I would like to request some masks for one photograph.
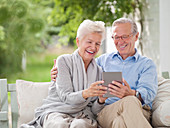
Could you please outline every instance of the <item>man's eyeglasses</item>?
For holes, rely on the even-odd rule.
[[[134,34],[132,33],[129,35],[118,36],[114,36],[112,35],[113,40],[114,40],[118,41],[120,38],[125,41],[126,40],[130,38],[128,37],[130,37]]]

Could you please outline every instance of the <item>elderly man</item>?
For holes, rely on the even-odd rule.
[[[124,18],[120,18],[113,22],[112,29],[112,37],[118,52],[114,52],[109,54],[104,54],[97,58],[96,59],[97,64],[101,67],[104,72],[122,72],[123,78],[123,84],[119,83],[115,81],[111,82],[115,85],[109,84],[109,92],[117,97],[109,97],[105,102],[105,107],[98,115],[98,121],[100,125],[104,128],[150,128],[151,126],[149,122],[151,114],[152,104],[157,92],[157,76],[156,67],[152,60],[146,57],[140,55],[135,47],[135,42],[137,41],[139,34],[136,23],[130,19]],[[51,74],[51,79],[55,80],[57,69],[53,68]]]

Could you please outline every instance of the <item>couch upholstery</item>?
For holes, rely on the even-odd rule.
[[[42,104],[43,100],[47,95],[48,89],[49,86],[53,84],[52,82],[32,82],[21,80],[17,80],[16,83],[16,89],[18,102],[19,112],[18,126],[23,123],[26,123],[32,120],[33,118],[34,113],[34,109]],[[158,77],[158,81],[159,85],[158,89],[158,93],[154,101],[153,101],[152,120],[152,122],[151,122],[154,127],[157,127],[170,126],[170,109],[167,108],[170,106],[170,79],[165,79],[162,77]]]
[[[170,108],[169,110],[170,106],[170,79],[165,79],[162,77],[158,77],[158,91],[156,97],[153,102],[152,115],[152,125],[155,127],[157,127],[170,126]]]

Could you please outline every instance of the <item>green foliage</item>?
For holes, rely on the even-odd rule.
[[[1,25],[0,27],[0,41],[3,41],[5,37],[4,29]]]
[[[48,6],[44,6],[40,4],[36,4],[36,0],[1,0],[0,3],[0,77],[6,77],[6,75],[12,72],[15,72],[19,70],[21,71],[21,63],[23,51],[28,51],[26,52],[33,51],[38,46],[40,46],[41,41],[45,39],[43,38],[48,36],[46,32],[47,28],[47,17],[50,12],[49,10],[47,11]]]
[[[55,5],[50,17],[48,18],[48,22],[56,26],[61,26],[61,30],[59,34],[60,36],[65,38],[67,37],[70,42],[74,40],[76,36],[76,32],[79,25],[84,19],[99,20],[104,21],[109,27],[115,19],[132,14],[134,15],[134,13],[139,6],[144,1],[142,0],[77,0],[55,0]]]
[[[24,17],[25,16],[27,12],[28,6],[25,2],[21,1],[17,1],[13,3],[12,7],[13,15],[14,15],[19,18]]]
[[[39,48],[41,44],[47,45],[50,41],[49,35],[57,34],[61,37],[59,41],[63,44],[68,44],[75,45],[75,40],[77,28],[84,19],[99,20],[106,22],[106,26],[110,26],[114,20],[123,16],[129,16],[129,14],[135,15],[137,9],[140,15],[138,15],[141,25],[142,30],[143,19],[144,17],[142,11],[145,1],[146,0],[0,0],[0,77],[6,77],[10,73],[14,73],[16,71],[21,70],[21,63],[22,55],[23,51],[29,52]]]
[[[32,53],[28,55],[28,53],[27,56],[28,56],[27,61],[27,68],[25,72],[20,72],[13,74],[7,75],[8,82],[11,83],[15,83],[16,81],[16,79],[21,79],[30,81],[39,82],[47,82],[51,81],[50,75],[50,71],[53,65],[53,59],[57,58],[58,55],[54,54],[52,54],[48,53],[44,51],[40,53]]]

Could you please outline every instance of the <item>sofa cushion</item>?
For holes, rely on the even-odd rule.
[[[152,117],[152,125],[156,127],[161,127],[170,126],[170,108],[169,110],[170,104],[170,100],[166,101],[165,101],[159,105],[159,107],[153,112]]]
[[[162,77],[158,77],[158,91],[156,97],[153,102],[152,111],[153,111],[152,116],[152,125],[156,127],[160,126],[164,127],[162,126],[170,126],[170,109],[168,109],[168,106],[170,106],[170,79],[165,79]]]
[[[38,107],[42,105],[43,99],[47,97],[48,93],[48,87],[54,83],[50,82],[33,82],[22,80],[16,80],[16,90],[18,103],[18,107],[19,111],[18,112],[19,116],[18,121],[18,128],[21,124],[30,122],[34,117],[34,110]]]

